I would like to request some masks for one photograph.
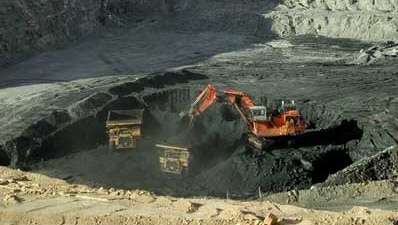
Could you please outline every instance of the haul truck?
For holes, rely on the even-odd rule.
[[[161,171],[169,173],[180,174],[184,174],[188,173],[188,168],[189,162],[191,159],[190,149],[185,147],[170,146],[166,144],[156,144],[156,147],[160,148],[159,153],[160,167]]]
[[[137,146],[137,141],[141,138],[142,134],[142,127],[143,115],[144,109],[134,109],[132,110],[109,110],[107,118],[106,125],[109,141],[109,150],[126,150],[133,149]]]

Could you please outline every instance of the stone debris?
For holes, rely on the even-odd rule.
[[[131,201],[143,203],[150,203],[155,201],[156,199],[151,192],[139,190],[121,190],[112,188],[108,189],[101,187],[97,189],[93,189],[82,185],[74,185],[66,186],[55,183],[53,184],[42,185],[29,178],[26,176],[17,176],[19,177],[5,178],[0,178],[0,190],[7,190],[9,194],[4,195],[3,202],[6,204],[14,204],[22,201],[22,199],[16,195],[31,195],[44,197],[45,196],[55,196],[72,197],[82,199],[97,200],[95,201],[106,202],[116,200],[126,199]]]
[[[24,185],[25,181],[30,181],[27,176],[19,176],[21,177],[17,177],[5,179],[0,178],[0,185],[16,184],[20,185]]]
[[[270,213],[269,213],[264,220],[262,224],[265,225],[278,225],[279,223],[278,224],[278,219],[274,214]]]
[[[294,203],[298,201],[299,196],[299,192],[297,190],[293,190],[288,192],[287,191],[288,198],[287,203]]]
[[[243,218],[245,221],[249,221],[249,224],[252,225],[260,225],[262,221],[255,215],[251,213],[246,213],[248,214],[245,214]]]
[[[359,183],[371,181],[382,180],[396,180],[398,177],[398,146],[392,146],[370,157],[364,158],[360,160],[340,171],[334,174],[329,176],[328,179],[321,185],[324,186],[339,185],[349,183]]]
[[[16,204],[22,202],[22,198],[21,198],[14,194],[7,194],[3,199],[3,203],[7,205]]]
[[[373,46],[365,50],[361,49],[361,50],[357,56],[352,62],[347,64],[367,65],[379,63],[381,63],[388,60],[392,60],[397,58],[398,56],[398,42],[391,41],[377,46]]]
[[[8,180],[0,179],[0,185],[8,185],[9,184]]]

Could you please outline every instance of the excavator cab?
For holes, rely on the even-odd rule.
[[[250,109],[253,121],[266,121],[268,120],[267,115],[267,108],[264,106],[252,106],[248,109]]]

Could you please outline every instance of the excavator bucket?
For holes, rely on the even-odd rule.
[[[182,113],[181,111],[179,115],[180,119],[180,126],[184,127],[186,129],[192,127],[193,123],[193,120],[194,118],[191,113],[184,111]]]
[[[161,171],[168,173],[181,174],[186,173],[189,165],[190,157],[190,149],[188,148],[174,146],[170,145],[162,144],[155,144],[157,145],[155,146],[159,148],[159,153],[160,167]]]

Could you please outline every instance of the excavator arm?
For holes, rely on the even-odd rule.
[[[216,87],[212,84],[208,84],[206,88],[202,91],[191,105],[190,111],[190,115],[194,116],[198,116],[213,105],[213,104],[217,102],[228,103],[239,106],[242,109],[249,109],[249,107],[255,106],[253,101],[246,93],[228,89],[221,91],[217,91]]]
[[[229,104],[233,105],[237,110],[241,116],[247,126],[249,130],[253,130],[253,126],[248,119],[250,116],[250,107],[255,106],[253,101],[246,93],[228,89],[220,91],[217,91],[216,87],[212,84],[208,84],[206,88],[202,91],[191,105],[189,112],[189,114],[191,117],[191,122],[196,117],[200,115],[213,105],[213,104],[217,102]]]
[[[208,84],[206,88],[200,93],[196,99],[191,105],[189,112],[189,115],[194,117],[198,116],[213,105],[213,104],[217,102],[219,96],[217,96],[217,90],[215,86],[211,84]]]

